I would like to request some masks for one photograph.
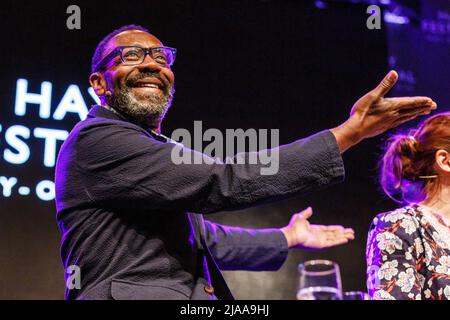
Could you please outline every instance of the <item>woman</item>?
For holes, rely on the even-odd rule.
[[[368,288],[371,299],[423,299],[450,300],[450,112],[436,115],[424,121],[412,135],[396,135],[389,141],[384,155],[381,161],[380,184],[387,195],[406,206],[394,211],[380,214],[374,219],[369,231],[366,254],[368,267]]]

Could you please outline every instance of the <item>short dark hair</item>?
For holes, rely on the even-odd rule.
[[[131,25],[126,25],[119,28],[113,31],[106,36],[100,41],[95,50],[94,53],[92,60],[91,67],[91,71],[92,73],[96,72],[95,67],[101,60],[106,46],[107,44],[113,37],[122,32],[130,30],[138,30],[150,33],[150,31],[146,28],[142,26],[134,24],[129,24]]]

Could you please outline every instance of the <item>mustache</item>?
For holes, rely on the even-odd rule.
[[[160,80],[163,85],[164,89],[164,91],[168,92],[170,88],[170,85],[168,80],[162,77],[157,73],[149,72],[142,72],[130,78],[129,78],[125,81],[125,85],[130,88],[134,86],[136,82],[142,79],[149,78],[155,78],[159,80]]]

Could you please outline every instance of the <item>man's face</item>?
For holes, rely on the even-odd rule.
[[[105,81],[106,88],[105,93],[105,102],[110,106],[130,116],[139,122],[151,127],[157,129],[165,114],[169,108],[173,97],[174,89],[174,75],[169,66],[165,67],[154,61],[148,54],[140,65],[124,66],[119,56],[107,63],[106,70],[102,73]],[[155,36],[139,30],[129,30],[121,33],[112,38],[108,43],[104,51],[103,57],[117,47],[134,45],[146,48],[164,46]],[[106,94],[108,90],[111,94]]]

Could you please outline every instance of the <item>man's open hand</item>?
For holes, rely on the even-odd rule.
[[[334,226],[312,225],[307,221],[313,214],[312,208],[309,208],[299,213],[294,214],[286,227],[280,229],[286,237],[289,248],[310,249],[322,249],[347,243],[350,240],[354,240],[354,231],[350,228],[345,228],[342,226]]]
[[[418,116],[428,114],[437,107],[436,103],[429,97],[422,97],[418,96],[414,97],[385,98],[385,96],[393,87],[398,79],[398,74],[394,71],[390,71],[376,88],[372,90],[357,101],[351,110],[350,117],[345,123],[338,127],[330,130],[335,136],[341,151],[342,152],[366,138],[372,137],[380,134],[403,123],[412,120]]]

